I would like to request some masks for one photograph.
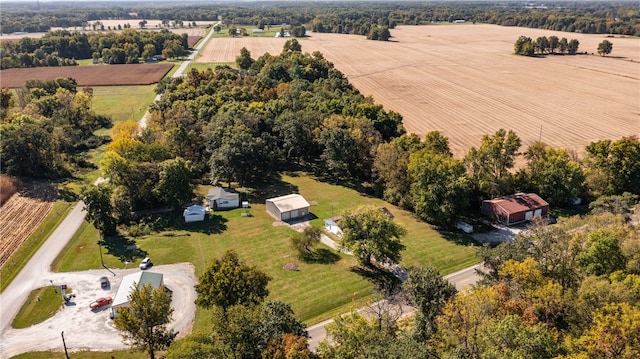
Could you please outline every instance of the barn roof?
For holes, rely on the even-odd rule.
[[[310,207],[310,205],[304,198],[304,197],[298,194],[290,194],[288,195],[267,199],[267,202],[272,202],[280,212],[287,212],[299,209]]]
[[[221,199],[234,200],[238,200],[239,198],[239,194],[225,188],[221,187],[216,187],[209,189],[208,194],[206,198],[210,200]]]
[[[163,274],[159,273],[145,271],[141,271],[123,277],[122,281],[119,287],[111,307],[127,305],[129,301],[129,294],[136,288],[140,288],[149,283],[154,289],[161,287],[163,280]]]
[[[519,213],[539,209],[548,206],[548,203],[535,193],[519,193],[512,195],[484,201],[500,207],[509,213]]]

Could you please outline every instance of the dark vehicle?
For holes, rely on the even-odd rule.
[[[110,285],[109,279],[105,276],[104,276],[100,278],[101,287],[104,289],[109,289]]]

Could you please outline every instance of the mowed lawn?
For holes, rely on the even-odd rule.
[[[154,85],[135,86],[97,86],[93,87],[93,108],[96,114],[111,117],[114,122],[127,121],[125,120],[139,121],[156,97],[154,90],[156,86]]]
[[[270,298],[290,303],[298,317],[308,323],[312,324],[362,306],[376,298],[373,284],[356,272],[358,264],[354,257],[331,251],[323,245],[318,246],[324,254],[322,262],[309,263],[299,260],[290,245],[290,237],[295,231],[287,226],[279,225],[266,213],[264,203],[250,203],[251,217],[242,216],[246,209],[216,212],[203,223],[181,224],[173,229],[136,239],[136,243],[143,252],[132,258],[132,263],[124,263],[116,256],[121,254],[113,245],[111,249],[103,249],[105,262],[109,267],[118,268],[136,266],[142,256],[149,255],[156,265],[191,261],[195,266],[197,276],[201,275],[214,259],[218,258],[228,249],[234,249],[246,263],[256,266],[273,278],[269,284]],[[367,204],[386,207],[396,216],[396,220],[407,228],[408,234],[402,239],[407,248],[403,255],[403,266],[434,264],[444,275],[477,262],[474,249],[466,245],[460,245],[448,240],[425,223],[416,221],[410,213],[398,209],[381,200],[364,196],[350,189],[321,182],[306,174],[282,176],[282,187],[296,190],[312,203],[311,211],[317,218],[312,221],[313,226],[322,226],[322,219],[354,210],[360,205]],[[61,271],[83,270],[100,267],[99,249],[96,243],[98,235],[93,226],[83,226],[53,266],[54,270]],[[198,309],[194,330],[209,327],[209,312]],[[299,271],[285,271],[282,266],[290,262],[299,263]],[[200,188],[201,193],[206,193],[207,188]]]

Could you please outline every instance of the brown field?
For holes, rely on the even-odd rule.
[[[7,202],[0,207],[0,267],[4,266],[9,258],[29,236],[46,216],[53,206],[55,199],[55,191],[52,185],[45,183],[30,183],[25,185],[22,189],[9,198]]]
[[[521,137],[524,147],[539,139],[553,147],[574,150],[580,153],[589,142],[602,139],[617,139],[623,136],[640,135],[640,38],[608,38],[613,44],[612,54],[604,58],[595,54],[598,43],[607,38],[602,35],[591,35],[489,25],[460,24],[456,25],[404,26],[391,30],[392,42],[373,42],[359,36],[312,33],[309,38],[299,40],[304,52],[321,51],[364,95],[371,96],[386,109],[402,114],[407,131],[422,135],[435,129],[449,137],[452,151],[458,156],[463,156],[471,146],[477,146],[482,135],[494,133],[499,128],[512,129]],[[279,54],[286,39],[275,38],[244,37],[240,38],[213,38],[196,62],[233,62],[242,47],[247,47],[254,59],[266,52]],[[540,36],[553,36],[579,39],[581,51],[590,54],[573,56],[548,56],[544,58],[530,58],[513,55],[513,43],[521,34],[535,39]]]
[[[202,39],[202,36],[188,36],[187,38],[188,46],[189,48],[193,48],[197,42],[201,39]]]
[[[173,66],[173,64],[131,64],[127,65],[104,65],[82,66],[48,67],[26,68],[27,69],[18,68],[2,70],[0,73],[0,86],[14,88],[23,86],[26,80],[30,79],[51,80],[62,77],[70,77],[74,78],[79,86],[98,86],[121,85],[147,85],[157,83]]]

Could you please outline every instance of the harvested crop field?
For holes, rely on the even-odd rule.
[[[2,87],[18,88],[24,85],[25,81],[30,79],[51,80],[62,77],[70,77],[75,79],[79,86],[98,86],[121,85],[147,85],[156,83],[161,80],[164,76],[173,66],[173,64],[130,64],[126,65],[102,65],[80,66],[48,67],[24,68],[18,68],[2,70],[0,73]]]
[[[391,30],[393,42],[372,42],[360,36],[312,33],[308,39],[299,39],[303,51],[309,53],[318,50],[341,71],[364,95],[371,96],[386,108],[402,114],[406,130],[421,135],[437,129],[449,138],[452,151],[458,156],[464,155],[471,146],[478,146],[481,135],[494,133],[499,128],[512,129],[522,138],[524,147],[540,139],[549,145],[581,152],[588,143],[602,139],[617,139],[623,136],[640,135],[640,40],[632,38],[608,38],[604,36],[490,25],[457,24],[453,25],[404,26]],[[245,37],[241,38],[215,38],[208,42],[197,62],[233,62],[242,47],[246,47],[255,60],[265,52],[279,54],[286,39]],[[513,55],[514,43],[521,34],[535,39],[541,36],[576,39],[580,42],[579,51],[590,53],[585,55],[532,58]],[[614,44],[611,56],[602,57],[595,54],[598,44],[606,38]]]
[[[34,182],[25,184],[19,191],[9,198],[7,202],[3,204],[0,210],[0,267],[4,266],[9,258],[29,236],[46,216],[53,206],[56,195],[55,187],[47,183]]]

